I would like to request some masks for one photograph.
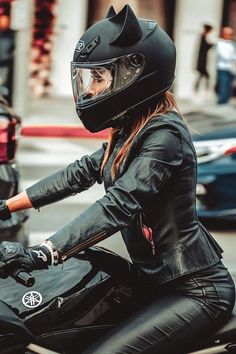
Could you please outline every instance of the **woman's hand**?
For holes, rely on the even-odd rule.
[[[0,278],[6,278],[15,270],[19,268],[29,272],[33,270],[39,269],[43,269],[48,268],[48,265],[52,264],[52,257],[50,251],[47,247],[41,245],[32,247],[30,248],[26,248],[21,244],[17,242],[11,242],[3,241],[0,245]]]

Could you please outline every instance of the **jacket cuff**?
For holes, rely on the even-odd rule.
[[[0,220],[5,221],[10,219],[11,217],[12,216],[10,211],[7,205],[5,200],[1,200],[0,203]]]

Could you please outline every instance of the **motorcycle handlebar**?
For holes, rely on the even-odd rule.
[[[10,274],[13,279],[17,282],[22,284],[23,285],[27,287],[31,287],[33,286],[35,282],[35,278],[29,273],[26,270],[22,269],[16,269]]]

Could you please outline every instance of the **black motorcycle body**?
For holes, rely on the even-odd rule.
[[[35,280],[34,284],[28,288],[10,277],[0,280],[0,354],[43,353],[47,354],[54,353],[75,354],[82,353],[91,343],[100,338],[117,324],[139,309],[148,298],[144,288],[142,296],[137,295],[137,279],[138,275],[130,262],[114,253],[99,247],[93,247],[68,260],[63,266],[51,267],[47,270],[33,271],[32,275]],[[236,314],[231,317],[227,324],[218,331],[210,338],[200,344],[198,348],[192,348],[192,352],[202,354],[236,352]]]

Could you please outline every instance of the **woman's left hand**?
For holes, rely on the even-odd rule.
[[[22,244],[17,242],[13,242],[3,241],[0,245],[0,278],[6,278],[14,271],[19,268],[24,270],[28,272],[38,269],[43,269],[47,268],[51,263],[51,255],[49,251],[46,247],[42,246],[36,246],[29,248],[25,248]]]

